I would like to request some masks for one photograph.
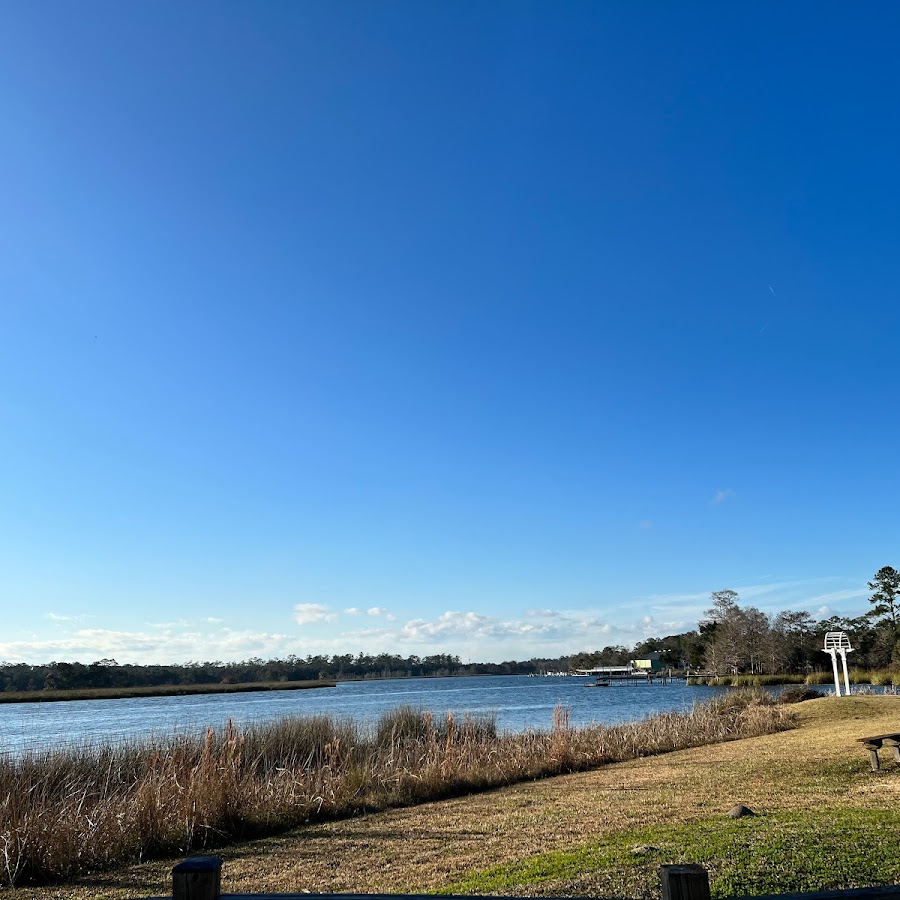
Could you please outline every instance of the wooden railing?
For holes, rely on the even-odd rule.
[[[435,900],[434,895],[280,893],[272,894],[250,893],[241,894],[221,893],[221,877],[222,861],[217,857],[194,857],[179,864],[172,869],[173,900]],[[660,867],[661,900],[710,900],[708,872],[700,865],[664,865]],[[752,900],[900,900],[900,884],[868,888],[780,894],[752,898]],[[473,900],[470,896],[442,895],[441,900]],[[578,900],[602,900],[602,898],[578,898]],[[151,900],[166,900],[166,898],[151,898]]]

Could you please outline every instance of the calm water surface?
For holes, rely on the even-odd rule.
[[[0,753],[18,754],[25,750],[75,743],[110,741],[150,734],[193,733],[223,725],[230,719],[236,724],[269,721],[292,715],[328,714],[370,724],[386,711],[404,705],[426,709],[439,716],[451,712],[460,717],[466,714],[495,715],[499,729],[516,732],[551,727],[553,708],[560,704],[570,708],[570,724],[613,723],[635,720],[655,712],[684,709],[728,689],[705,686],[687,686],[684,682],[615,684],[607,688],[588,687],[589,678],[566,677],[485,676],[481,677],[410,679],[339,683],[337,687],[311,690],[45,703],[0,704]]]

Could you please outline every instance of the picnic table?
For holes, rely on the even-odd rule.
[[[900,762],[900,733],[892,733],[861,738],[857,740],[869,751],[872,771],[879,771],[880,765],[878,751],[882,746],[893,748],[894,758],[897,762]]]

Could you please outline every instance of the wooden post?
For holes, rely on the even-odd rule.
[[[889,747],[893,749],[894,757],[895,761],[900,762],[900,741],[894,738],[885,738],[883,741],[883,746]]]
[[[708,874],[702,866],[693,864],[683,865],[664,865],[660,867],[660,874],[662,893],[662,900],[710,900],[710,892]]]
[[[221,889],[221,873],[222,861],[219,857],[208,856],[190,858],[176,865],[172,870],[173,890],[173,900],[219,900]]]
[[[880,768],[880,763],[878,754],[878,750],[881,745],[881,740],[876,742],[866,742],[863,746],[869,751],[871,767],[872,771],[878,771]]]

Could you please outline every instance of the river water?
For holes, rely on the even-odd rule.
[[[517,732],[551,728],[553,711],[557,704],[569,708],[571,725],[606,724],[636,720],[659,711],[684,710],[729,688],[687,685],[682,681],[667,683],[615,683],[605,688],[589,687],[590,679],[575,677],[485,676],[481,677],[425,678],[339,683],[335,688],[251,693],[33,703],[0,704],[0,754],[15,754],[59,745],[109,742],[150,734],[165,735],[202,732],[209,726],[219,728],[230,719],[237,725],[275,720],[287,716],[326,714],[351,718],[362,724],[374,723],[382,713],[403,705],[429,710],[436,716],[488,715],[495,717],[500,730]]]

